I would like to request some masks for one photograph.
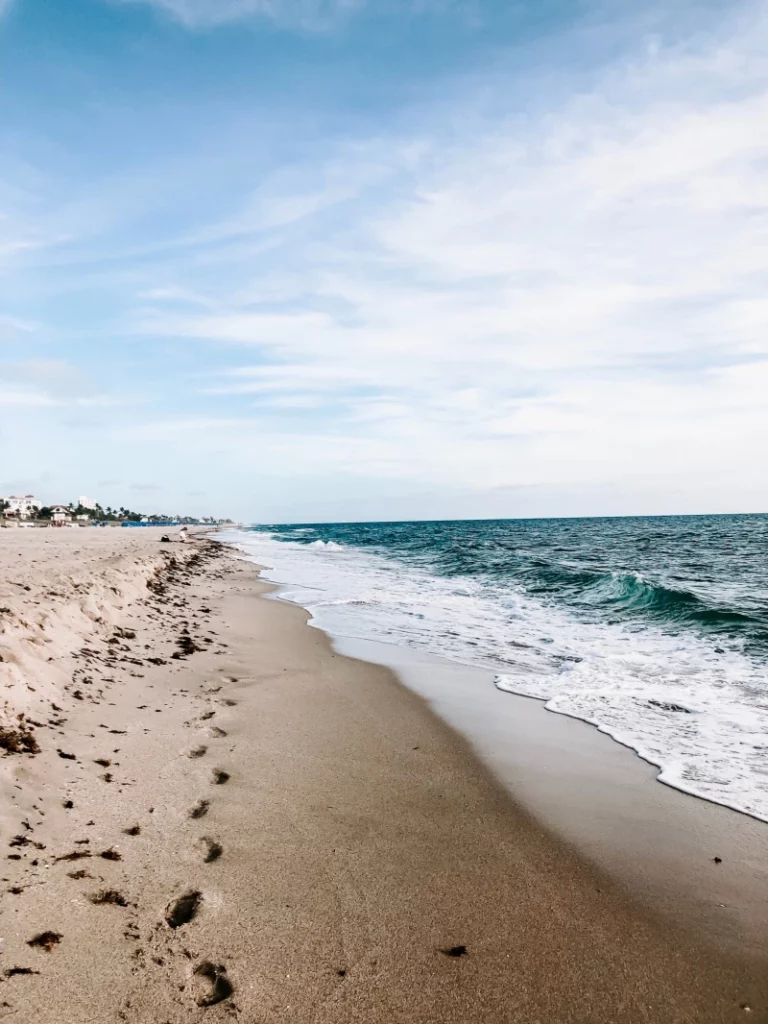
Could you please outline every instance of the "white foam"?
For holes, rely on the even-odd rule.
[[[768,699],[764,669],[740,653],[689,633],[673,637],[653,627],[583,622],[562,607],[549,605],[518,590],[488,584],[471,577],[443,578],[366,550],[319,542],[304,544],[277,541],[262,532],[233,532],[229,538],[268,569],[267,578],[283,585],[280,595],[310,609],[317,625],[331,633],[386,641],[411,646],[462,662],[495,668],[499,689],[541,698],[550,710],[589,721],[660,768],[660,781],[768,821]]]

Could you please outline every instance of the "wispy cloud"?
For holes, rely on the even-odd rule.
[[[308,481],[325,494],[378,493],[369,482],[383,481],[407,494],[485,493],[561,495],[538,512],[569,512],[574,494],[599,494],[599,511],[634,511],[636,494],[650,496],[643,509],[664,511],[673,492],[693,512],[710,493],[713,461],[718,465],[718,500],[753,509],[768,499],[754,472],[757,440],[768,433],[767,250],[768,243],[766,16],[763,2],[739,5],[672,42],[639,35],[606,65],[523,67],[511,56],[454,79],[374,123],[354,108],[341,127],[294,139],[276,157],[242,110],[227,130],[201,120],[191,153],[148,157],[139,174],[125,168],[58,192],[17,173],[5,223],[9,246],[38,245],[10,253],[9,264],[36,267],[35,288],[7,288],[7,318],[1,321],[0,403],[39,403],[43,417],[152,389],[142,416],[108,415],[78,456],[109,461],[109,445],[119,444],[123,480],[179,478],[179,495],[202,475],[235,492],[242,479],[268,478],[287,504]],[[248,17],[277,20],[344,15],[356,5],[176,0],[110,0],[153,4],[192,29]],[[68,330],[50,331],[99,382],[87,386],[56,360],[31,360],[27,352],[63,310]],[[68,434],[40,429],[39,451],[63,450]]]
[[[4,406],[9,407],[49,407],[57,404],[51,396],[38,392],[26,389],[13,389],[5,390],[0,385],[0,407]]]
[[[25,405],[90,408],[111,407],[126,404],[128,400],[123,394],[119,396],[100,393],[95,383],[83,369],[63,360],[38,358],[16,363],[0,363],[0,388],[4,389],[0,395],[0,403],[8,405]]]
[[[286,269],[255,268],[252,283],[220,290],[215,310],[145,310],[139,329],[151,334],[253,348],[261,362],[225,372],[206,389],[215,396],[253,400],[261,420],[204,422],[221,447],[255,431],[284,466],[308,468],[302,445],[333,471],[369,471],[474,487],[609,479],[628,472],[663,479],[675,472],[694,478],[725,435],[750,458],[750,439],[768,427],[759,386],[768,385],[765,248],[768,231],[768,141],[761,127],[768,116],[768,73],[760,57],[767,26],[759,13],[749,22],[669,48],[648,44],[543,116],[484,117],[480,108],[450,143],[422,136],[389,139],[389,195],[377,184],[374,207],[363,190],[356,205],[321,239],[313,232],[305,237],[310,256]],[[325,426],[303,427],[297,409],[325,408]],[[282,294],[286,308],[269,307],[272,294]]]
[[[20,337],[31,335],[37,330],[39,325],[31,321],[13,316],[9,315],[0,314],[0,341],[7,340],[14,340]]]

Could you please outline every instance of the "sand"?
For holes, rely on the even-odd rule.
[[[738,958],[754,957],[756,971],[761,970],[768,944],[768,823],[703,799],[698,799],[657,781],[658,769],[586,722],[547,710],[544,701],[500,691],[494,685],[494,672],[462,665],[396,645],[335,636],[334,650],[368,661],[388,665],[408,687],[425,698],[434,712],[463,735],[520,806],[605,872],[621,882],[657,916],[696,931],[697,939],[721,951],[728,945]]]
[[[673,1022],[765,1021],[768,992],[764,963],[698,942],[694,932],[654,920],[627,890],[590,866],[513,802],[465,744],[386,668],[339,656],[301,610],[269,599],[255,569],[214,544],[160,546],[157,531],[0,531],[0,676],[8,702],[3,723],[11,729],[23,713],[39,753],[9,753],[0,760],[0,842],[4,848],[0,913],[0,1019],[29,1022],[364,1022]]]

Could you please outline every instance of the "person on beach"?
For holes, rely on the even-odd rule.
[[[181,543],[188,543],[190,539],[187,526],[183,525],[180,530],[179,534],[179,538]]]

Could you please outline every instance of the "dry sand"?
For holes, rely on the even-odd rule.
[[[698,947],[694,935],[658,924],[622,889],[592,869],[509,800],[464,744],[386,669],[337,655],[299,609],[265,599],[254,568],[213,544],[160,546],[157,531],[0,531],[0,676],[8,702],[3,724],[18,730],[21,712],[40,753],[9,753],[0,761],[2,866],[0,1019],[23,1022],[295,1022],[564,1022],[587,1023],[765,1021],[768,990],[763,962]]]

